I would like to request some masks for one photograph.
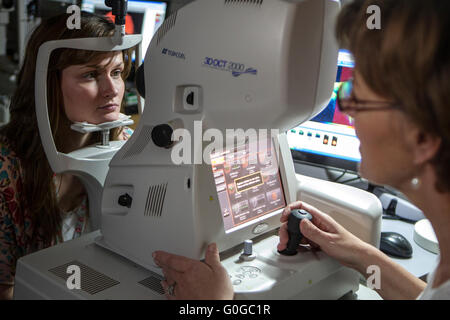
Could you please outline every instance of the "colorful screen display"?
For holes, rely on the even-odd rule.
[[[336,98],[338,89],[342,82],[350,80],[352,76],[354,65],[351,54],[344,49],[339,52],[337,75],[333,92],[329,103],[323,111],[310,120],[290,130],[287,134],[288,141],[291,149],[301,153],[294,153],[294,158],[302,160],[324,164],[347,169],[356,169],[357,165],[361,159],[359,148],[359,140],[356,135],[353,124],[353,119],[338,110]]]
[[[212,169],[226,233],[234,231],[260,220],[278,213],[278,209],[284,208],[286,203],[280,176],[277,157],[273,143],[271,139],[267,139],[267,143],[246,143],[233,149],[220,152],[211,153],[210,157]]]

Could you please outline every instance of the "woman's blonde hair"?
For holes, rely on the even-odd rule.
[[[336,35],[341,46],[350,50],[355,57],[355,67],[368,85],[374,92],[397,103],[408,117],[422,130],[442,139],[440,147],[432,162],[437,178],[436,189],[440,192],[450,192],[450,32],[450,1],[434,0],[357,0],[342,9],[337,22]],[[369,29],[366,22],[370,16],[366,11],[371,4],[380,7],[381,29]]]
[[[35,75],[37,55],[40,46],[45,42],[53,40],[93,37],[102,37],[111,36],[114,32],[114,24],[108,19],[98,15],[81,12],[81,29],[69,29],[65,26],[69,14],[62,14],[43,21],[33,32],[28,42],[23,65],[18,76],[18,85],[10,105],[11,121],[1,129],[0,134],[6,138],[9,144],[19,158],[23,172],[23,210],[29,210],[33,225],[31,242],[35,243],[39,240],[49,245],[56,239],[60,232],[61,224],[61,212],[58,206],[53,178],[53,174],[45,154],[39,134],[35,109]],[[61,76],[62,70],[71,65],[84,64],[95,60],[105,55],[104,52],[69,49],[62,48],[53,51],[50,57],[47,81],[47,91],[49,116],[53,137],[58,151],[68,152],[65,147],[65,141],[79,134],[69,129],[71,122],[67,119],[64,109],[63,98],[61,87]],[[122,76],[123,80],[127,77],[131,67],[131,50],[124,50],[123,57],[125,67]],[[120,129],[112,130],[110,139],[116,139],[120,133]],[[98,137],[92,136],[92,142]]]

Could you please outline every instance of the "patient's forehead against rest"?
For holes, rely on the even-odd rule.
[[[95,68],[105,68],[110,67],[110,64],[114,63],[115,57],[120,55],[119,59],[124,62],[123,63],[126,69],[128,69],[129,61],[128,56],[128,52],[118,51],[108,52],[77,49],[58,49],[53,52],[55,60],[53,65],[49,64],[50,69],[62,71],[64,69],[71,66],[91,66]]]
[[[63,69],[69,67],[75,67],[80,70],[90,69],[105,70],[109,68],[114,68],[118,66],[124,66],[125,60],[121,51],[106,52],[96,51],[91,51],[74,49],[70,51],[79,51],[69,55],[76,57],[76,59],[72,60],[72,63],[64,66]],[[66,60],[71,60],[67,59],[63,59]]]

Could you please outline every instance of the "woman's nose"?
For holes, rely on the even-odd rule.
[[[100,85],[101,89],[101,95],[106,98],[111,98],[117,96],[117,95],[119,91],[117,82],[116,80],[109,76],[105,76],[102,80]]]

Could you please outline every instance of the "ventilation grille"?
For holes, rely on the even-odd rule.
[[[238,4],[245,4],[261,6],[263,4],[263,0],[225,0],[225,4],[227,5]]]
[[[80,267],[80,272],[81,290],[90,294],[93,295],[110,288],[121,283],[77,261],[73,261],[49,270],[52,273],[67,282],[67,280],[71,274],[67,273],[67,269],[70,265],[74,265]]]
[[[140,154],[151,140],[151,136],[152,128],[151,126],[144,126],[136,141],[126,153],[123,158],[127,158]]]
[[[175,26],[177,15],[177,11],[176,11],[170,15],[164,22],[160,27],[156,35],[157,41],[157,45],[159,45],[159,44],[168,32],[171,29]]]
[[[151,186],[150,185],[145,207],[144,216],[149,216],[160,217],[162,213],[168,183],[163,184]]]
[[[145,279],[138,282],[140,284],[146,287],[160,295],[164,295],[164,290],[160,282],[164,279],[162,277],[155,273],[151,273],[153,274],[149,277]]]

